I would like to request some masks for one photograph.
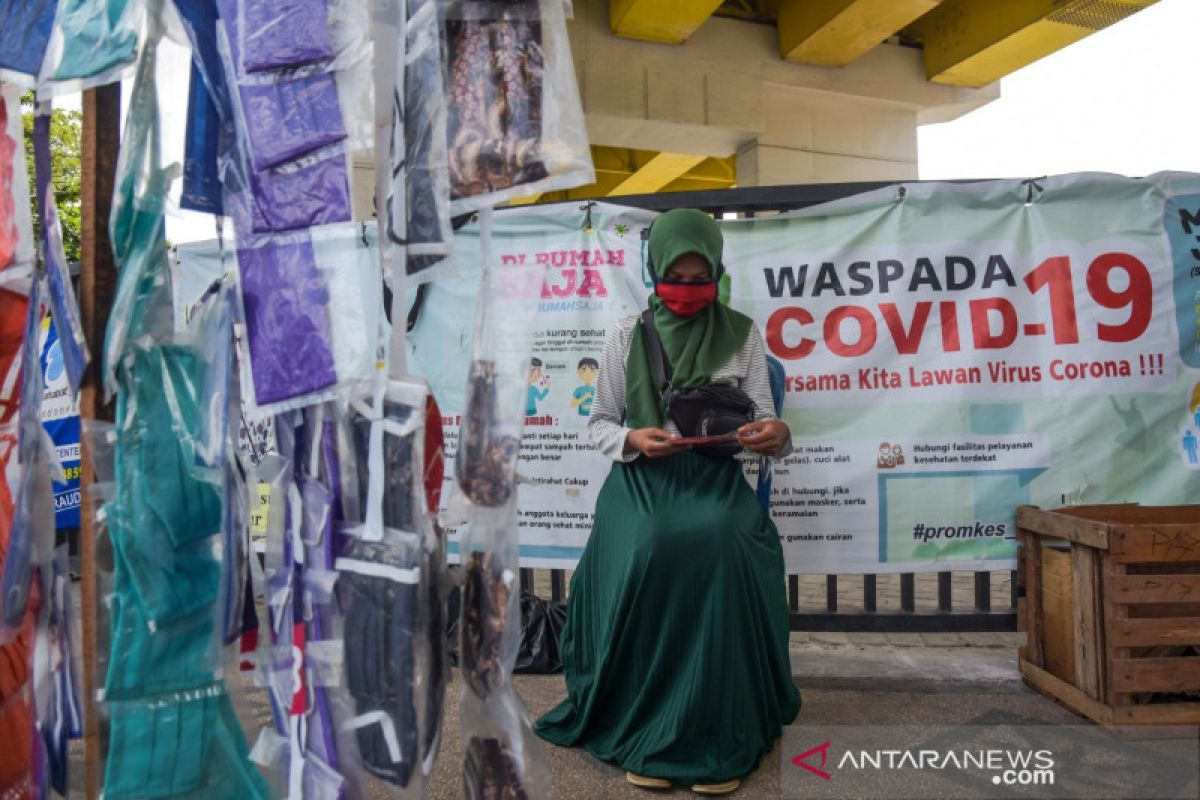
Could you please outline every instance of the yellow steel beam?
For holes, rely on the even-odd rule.
[[[597,179],[595,183],[563,191],[548,192],[539,196],[538,202],[558,202],[566,200],[597,198],[624,194],[726,188],[735,184],[735,155],[724,158],[687,156],[681,158],[697,160],[693,167],[667,180],[667,173],[660,170],[679,154],[601,146],[591,146]],[[646,184],[639,187],[632,181],[643,175],[643,170],[652,165],[651,171],[645,172]],[[649,180],[652,173],[657,175],[653,182]],[[633,188],[621,188],[626,185]]]
[[[641,194],[657,192],[668,184],[684,175],[705,160],[706,156],[663,152],[654,155],[610,192],[611,195]]]
[[[609,0],[609,14],[612,33],[622,37],[654,42],[677,44],[684,42],[704,23],[721,4],[722,0],[673,0],[666,2],[659,0]]]
[[[845,66],[937,6],[940,0],[781,0],[777,24],[781,57],[791,61],[829,67]]]
[[[920,19],[905,32],[923,41],[927,77],[934,82],[972,87],[981,87],[1117,22],[1156,2],[1152,0],[1013,0],[981,3],[975,0],[948,0]]]
[[[509,200],[509,205],[514,206],[530,205],[537,203],[544,193],[536,193],[516,198]]]

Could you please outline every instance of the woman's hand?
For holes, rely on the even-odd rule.
[[[790,431],[786,423],[780,420],[765,420],[747,423],[738,429],[738,441],[746,448],[754,452],[772,456],[777,455],[790,439]]]
[[[648,458],[658,458],[673,455],[689,449],[690,445],[684,445],[674,444],[672,434],[662,428],[643,428],[630,431],[626,438],[625,451],[630,452],[636,450]]]

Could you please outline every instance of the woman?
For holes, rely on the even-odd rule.
[[[734,792],[800,708],[800,697],[791,680],[783,560],[776,528],[756,499],[736,459],[704,456],[672,441],[678,430],[665,413],[636,315],[620,320],[607,336],[588,431],[598,449],[616,462],[598,497],[592,533],[571,583],[569,608],[560,643],[569,697],[539,720],[535,729],[544,739],[563,746],[583,745],[595,756],[625,768],[628,781],[644,788],[668,788],[677,781],[704,795]],[[702,211],[679,209],[662,214],[651,226],[648,245],[655,290],[649,303],[677,388],[719,382],[738,384],[755,402],[755,420],[739,429],[738,440],[749,451],[779,458],[792,450],[788,427],[774,415],[761,333],[749,318],[716,301],[723,241],[718,225]]]

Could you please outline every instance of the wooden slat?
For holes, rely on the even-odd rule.
[[[1106,642],[1111,646],[1134,647],[1170,645],[1200,645],[1200,617],[1170,617],[1166,618],[1140,618],[1106,622],[1105,627]]]
[[[1145,704],[1111,709],[1114,724],[1151,725],[1186,725],[1193,726],[1200,725],[1200,702],[1183,702],[1177,703]]]
[[[1072,616],[1074,659],[1074,681],[1077,688],[1093,699],[1100,699],[1104,683],[1102,675],[1105,648],[1103,624],[1103,610],[1100,597],[1101,585],[1101,551],[1075,542],[1071,548],[1071,561],[1074,584]]]
[[[1183,692],[1200,690],[1200,656],[1180,656],[1155,658],[1117,658],[1113,660],[1113,671],[1110,681],[1117,692]]]
[[[1016,524],[1018,528],[1031,531],[1041,535],[1077,542],[1101,549],[1109,549],[1108,525],[1103,522],[1056,511],[1046,511],[1033,506],[1022,506],[1016,510]]]
[[[826,609],[828,613],[836,613],[838,604],[837,591],[837,574],[826,575]]]
[[[1102,697],[1109,706],[1121,706],[1128,705],[1130,701],[1129,696],[1118,691],[1114,682],[1115,661],[1126,659],[1130,656],[1130,650],[1126,647],[1109,644],[1105,647],[1103,672],[1105,679],[1105,684]],[[1118,604],[1113,601],[1110,591],[1102,591],[1102,601],[1105,623],[1107,625],[1128,619],[1128,606]],[[1111,583],[1127,574],[1127,567],[1108,554],[1102,557],[1101,573],[1103,585],[1106,589]]]
[[[1072,560],[1070,551],[1053,547],[1040,546],[1040,618],[1043,664],[1045,670],[1069,683],[1075,681],[1075,645],[1073,608],[1075,603]],[[1039,537],[1038,542],[1048,541]]]
[[[1119,577],[1108,583],[1105,588],[1115,603],[1125,604],[1166,603],[1181,603],[1200,602],[1200,575],[1139,574]]]
[[[100,364],[105,332],[117,281],[117,272],[108,231],[120,137],[120,84],[108,84],[82,93],[81,176],[81,258],[79,292],[82,328],[92,357],[85,371],[80,394],[80,414],[83,419],[113,420],[113,406],[102,402]],[[88,488],[94,481],[93,455],[84,436],[81,449],[82,498],[80,540],[81,585],[81,625],[83,642],[85,723],[84,759],[86,797],[97,797],[102,777],[102,731],[99,713],[92,703],[96,693],[98,610],[96,534],[92,523],[95,512]]]
[[[867,574],[863,576],[864,580],[864,610],[867,612],[873,612],[877,611],[877,580],[875,574]]]
[[[1026,627],[1028,638],[1027,647],[1028,659],[1035,667],[1044,668],[1043,631],[1041,612],[1041,536],[1019,529],[1017,538],[1023,541],[1020,550],[1020,565],[1024,572]]]
[[[1110,550],[1120,561],[1129,563],[1146,562],[1175,562],[1200,561],[1200,524],[1180,524],[1176,525],[1140,525],[1136,527],[1124,526],[1113,528],[1110,537]]]
[[[1058,678],[1033,664],[1022,657],[1019,661],[1019,670],[1024,680],[1036,690],[1059,701],[1074,711],[1085,716],[1102,725],[1112,725],[1113,709],[1107,705],[1089,697],[1074,686]]]
[[[1129,503],[1117,504],[1066,506],[1055,510],[1056,513],[1082,517],[1106,523],[1112,526],[1151,525],[1197,525],[1200,521],[1200,505],[1187,505],[1153,506]]]

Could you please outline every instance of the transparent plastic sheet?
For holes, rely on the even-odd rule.
[[[239,42],[241,31],[238,21],[240,3],[236,0],[218,0],[221,24],[217,42],[226,52],[225,69],[227,82],[236,87],[234,108],[245,136],[250,165],[258,172],[347,139],[346,116],[340,102],[338,81],[333,73],[293,70],[245,76],[238,68],[241,57]]]
[[[43,600],[39,615],[34,653],[34,689],[37,729],[46,758],[49,786],[60,795],[66,797],[68,780],[68,740],[83,736],[82,667],[78,622],[74,616],[68,568],[67,546],[63,544],[56,548],[50,560],[40,566]]]
[[[180,206],[186,209],[218,215],[224,213],[223,192],[220,180],[220,156],[223,148],[229,148],[233,135],[233,111],[217,41],[217,0],[173,0],[174,7],[186,31],[192,50],[182,187]]]
[[[6,289],[0,288],[0,426],[6,425],[15,419],[19,406],[21,359],[19,358],[25,333],[25,324],[28,311],[28,296]]]
[[[515,471],[522,428],[525,420],[526,394],[529,389],[530,361],[537,297],[544,265],[507,265],[501,271],[489,264],[490,218],[485,211],[480,223],[484,265],[477,302],[471,361],[469,367],[464,415],[455,465],[458,488],[472,504],[487,507],[499,507],[510,501],[515,495]]]
[[[452,214],[458,214],[522,196],[593,183],[594,174],[561,0],[517,0],[501,3],[484,0],[452,0],[446,4],[444,31],[449,74],[448,155]]]
[[[32,88],[42,69],[58,5],[58,0],[0,0],[0,19],[4,19],[4,25],[0,27],[0,81],[10,81],[24,88]]]
[[[103,796],[112,800],[152,797],[172,797],[201,799],[266,797],[266,785],[246,756],[249,748],[225,687],[220,682],[148,700],[131,700],[110,703],[111,737]]]
[[[368,34],[368,20],[366,4],[360,0],[239,0],[239,70],[245,74],[307,67],[327,71],[343,69],[361,59]]]
[[[265,406],[300,395],[312,394],[337,383],[328,310],[328,295],[316,263],[311,240],[303,237],[293,242],[267,242],[257,247],[238,248],[238,263],[255,405]]]
[[[60,0],[45,59],[39,78],[38,94],[42,100],[51,95],[80,91],[120,80],[131,72],[137,59],[139,40],[146,25],[147,0]]]
[[[168,795],[188,797],[263,797],[266,788],[246,757],[247,747],[221,678],[218,533],[224,516],[218,487],[196,478],[196,444],[203,411],[201,397],[208,370],[195,340],[174,336],[170,275],[163,238],[162,191],[170,182],[159,166],[159,127],[153,73],[156,46],[161,29],[153,24],[139,67],[121,151],[111,227],[114,250],[122,267],[106,350],[106,368],[116,396],[115,493],[104,508],[114,556],[113,591],[109,602],[111,642],[103,692],[109,718],[109,741],[103,794],[110,799]]]
[[[142,336],[149,336],[152,340],[169,341],[173,333],[169,263],[165,236],[164,205],[174,172],[161,166],[161,137],[154,86],[154,65],[157,40],[151,39],[139,64],[118,161],[109,231],[116,263],[120,265],[120,275],[106,332],[103,371],[106,398],[111,398],[117,389],[116,371],[131,342]]]
[[[199,67],[193,62],[190,73],[183,172],[183,183],[180,200],[181,208],[204,213],[219,215],[223,213],[222,192],[219,173],[219,158],[221,118]]]
[[[230,465],[225,469],[226,479],[224,494],[226,507],[222,528],[223,537],[220,593],[222,613],[221,636],[223,645],[229,645],[239,641],[246,627],[246,604],[254,605],[254,598],[249,591],[250,579],[249,560],[252,556],[250,551],[248,497],[245,482],[236,466]]]
[[[6,639],[0,637],[0,739],[5,745],[0,751],[0,797],[9,792],[19,797],[32,795],[30,768],[32,757],[33,710],[30,684],[35,615],[29,614],[23,619],[23,624]],[[0,427],[0,565],[6,561],[15,505],[7,479],[8,465],[16,460],[17,442],[15,433]],[[27,786],[29,795],[20,794]]]
[[[232,118],[232,104],[218,45],[218,0],[170,0],[185,30],[192,49],[192,63],[202,78],[207,94],[219,116],[225,118]]]
[[[52,483],[56,474],[53,444],[38,419],[42,398],[42,382],[37,350],[39,340],[37,334],[42,316],[41,294],[45,282],[39,279],[34,282],[29,302],[21,359],[22,382],[18,426],[18,444],[17,451],[19,474],[14,509],[0,581],[0,642],[9,641],[23,630],[29,615],[37,613],[38,597],[35,575],[35,566],[48,560],[54,547],[55,521]]]
[[[450,188],[446,143],[447,108],[443,80],[444,55],[438,4],[432,0],[397,0],[402,28],[397,38],[398,56],[392,90],[392,134],[388,156],[389,181],[386,194],[386,224],[389,243],[401,246],[392,249],[388,260],[403,259],[407,275],[419,275],[421,281],[433,279],[444,273],[449,265],[453,234],[449,205]]]
[[[22,116],[20,102],[20,88],[10,83],[0,82],[0,276],[7,269],[19,265],[32,266],[35,256],[28,182],[25,177],[27,173]]]
[[[336,563],[338,609],[342,627],[345,684],[332,692],[331,699],[343,745],[351,756],[341,770],[355,786],[367,786],[389,797],[420,797],[438,747],[444,680],[444,620],[442,608],[441,570],[426,569],[437,540],[425,493],[428,387],[418,380],[381,381],[372,393],[350,402],[349,440],[338,437],[339,447],[349,444],[354,455],[351,472],[357,476],[355,483],[338,475],[343,494],[357,483],[360,518],[345,514],[347,504],[342,504],[343,546]],[[440,434],[440,416],[433,419]]]
[[[274,84],[331,75],[337,91],[336,99],[347,147],[354,151],[367,151],[373,146],[374,128],[372,113],[373,96],[371,76],[372,44],[368,34],[370,19],[366,0],[329,0],[326,4],[326,30],[333,56],[319,63],[260,71],[245,70],[243,58],[278,59],[278,54],[272,55],[263,50],[247,51],[244,57],[241,45],[243,33],[240,21],[246,0],[217,0],[230,58],[226,66],[230,83],[241,89],[254,86],[251,96],[261,97]],[[259,7],[254,13],[276,18],[278,3],[255,0]],[[284,37],[275,37],[276,29],[260,29],[256,31],[246,30],[247,35],[260,34],[287,48]],[[296,38],[296,21],[284,18],[288,38]],[[324,86],[324,80],[296,83],[305,87]],[[290,127],[303,122],[299,116],[290,121]],[[289,0],[293,5],[303,0]],[[260,161],[256,158],[254,164],[260,166]],[[326,126],[330,120],[321,119]]]
[[[379,291],[379,266],[372,249],[364,242],[357,226],[346,225],[314,230],[311,235],[272,238],[259,247],[239,250],[239,264],[243,334],[240,354],[246,416],[252,423],[268,415],[346,396],[369,384],[377,369],[383,316]]]
[[[450,505],[468,521],[461,537],[463,581],[459,652],[463,687],[460,709],[462,739],[467,743],[463,776],[466,797],[550,797],[550,776],[543,751],[532,731],[529,716],[510,681],[521,642],[518,573],[518,535],[515,480],[515,465],[525,413],[526,391],[530,388],[529,357],[537,295],[543,267],[506,267],[502,273],[490,267],[491,214],[481,213],[481,244],[484,268],[477,305],[466,401],[456,465],[457,493]]]
[[[95,632],[95,658],[92,676],[93,686],[104,687],[110,661],[112,628],[111,605],[114,592],[114,554],[108,530],[108,504],[115,500],[116,484],[112,481],[92,483],[87,489],[93,511],[92,530],[95,537],[95,567],[96,581],[94,585],[97,613]],[[95,697],[86,697],[87,714],[96,714],[98,719],[104,719],[104,706],[95,701],[104,693],[98,690]],[[112,467],[111,463],[108,468],[111,473]]]
[[[80,311],[68,268],[63,244],[62,229],[52,188],[48,186],[43,207],[45,246],[45,266],[47,278],[48,302],[58,336],[59,345],[72,394],[77,396],[82,382],[83,372],[91,356],[83,333]],[[48,136],[49,126],[47,119],[45,128]]]
[[[329,10],[327,0],[242,0],[238,3],[241,63],[242,71],[251,72],[301,66],[329,59],[334,53],[325,18]]]
[[[231,278],[223,277],[212,285],[192,308],[186,324],[186,337],[204,366],[203,378],[196,386],[196,432],[180,431],[184,437],[190,436],[195,458],[196,476],[214,483],[224,481],[223,470],[227,460],[226,449],[229,431],[229,409],[233,372],[233,314],[234,292]]]

